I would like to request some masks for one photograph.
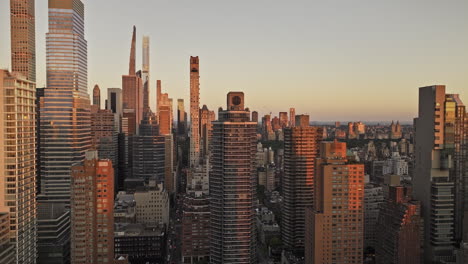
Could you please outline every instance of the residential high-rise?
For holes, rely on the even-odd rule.
[[[389,186],[389,195],[381,208],[376,231],[378,244],[376,242],[376,264],[391,264],[395,263],[402,264],[418,264],[422,263],[422,247],[421,243],[422,233],[422,223],[420,203],[412,199],[411,194],[411,188],[400,186]]]
[[[12,72],[16,72],[20,73],[28,80],[32,82],[36,82],[36,62],[35,39],[35,0],[10,0],[10,2],[11,50]]]
[[[35,263],[37,251],[36,246],[37,235],[36,224],[36,110],[35,102],[36,98],[35,84],[19,73],[11,73],[5,70],[0,70],[0,116],[0,212],[9,212],[9,237],[15,252],[15,263]]]
[[[259,116],[257,111],[253,111],[252,114],[252,122],[254,122],[258,123],[259,119]]]
[[[464,194],[463,185],[463,163],[467,158],[462,150],[466,130],[464,121],[466,113],[465,107],[456,94],[446,94],[444,86],[438,85],[419,88],[419,111],[418,116],[415,120],[415,165],[413,181],[415,199],[421,202],[422,214],[424,221],[424,263],[444,261],[448,262],[457,260],[454,251],[461,241],[463,230],[463,198]]]
[[[363,199],[364,193],[364,164],[349,163],[346,155],[347,151],[345,142],[321,142],[320,153],[320,158],[317,159],[315,181],[314,205],[307,208],[306,219],[305,246],[305,264],[322,263],[340,263],[345,264],[352,263],[359,264],[363,263],[364,219]]]
[[[100,109],[101,103],[101,95],[99,86],[96,84],[93,89],[93,98],[92,105],[98,106],[97,107],[97,109]]]
[[[198,56],[196,57],[190,57],[190,121],[191,125],[190,132],[190,149],[189,153],[190,157],[189,159],[189,163],[191,167],[195,167],[199,165],[200,157],[200,137],[199,128],[200,124],[199,111],[200,83],[199,66],[199,60]]]
[[[209,143],[211,139],[212,135],[212,123],[215,119],[215,113],[214,111],[210,111],[206,105],[202,105],[204,106],[200,109],[199,119],[200,117],[200,126],[199,130],[200,136],[200,143],[201,147],[200,152],[201,158],[206,159],[209,153]]]
[[[113,218],[114,196],[114,174],[111,160],[99,159],[96,151],[87,151],[85,160],[80,164],[74,165],[71,169],[72,179],[71,220],[71,263],[113,263],[114,259],[114,222]]]
[[[295,108],[290,108],[290,117],[289,115],[290,121],[290,127],[294,127],[296,122],[295,112]]]
[[[91,146],[90,102],[88,93],[87,74],[87,44],[84,38],[84,4],[79,0],[49,0],[49,31],[46,36],[47,55],[47,86],[44,90],[44,96],[40,98],[40,158],[41,184],[40,186],[41,200],[70,203],[70,167],[74,164],[83,160],[86,152]]]
[[[158,117],[159,131],[160,135],[168,135],[172,133],[172,108],[169,96],[167,93],[163,93],[165,94],[160,94],[158,110]]]
[[[376,228],[381,206],[384,200],[383,190],[382,186],[372,183],[366,183],[364,189],[364,248],[366,249],[369,247],[374,249],[379,242],[376,237],[377,230]]]
[[[177,130],[179,135],[185,135],[187,126],[187,113],[185,112],[184,101],[183,99],[178,99],[177,114]]]
[[[133,27],[133,32],[131,46],[129,67],[129,71],[128,75],[122,75],[122,90],[123,112],[123,118],[125,118],[128,123],[128,127],[127,131],[129,135],[138,134],[138,127],[142,119],[143,115],[143,91],[141,75],[136,73],[135,64],[135,57],[136,52],[135,48],[136,42],[136,27]]]
[[[314,201],[315,169],[315,165],[319,152],[319,143],[322,139],[322,128],[309,126],[309,118],[306,114],[301,116],[296,116],[296,126],[284,130],[284,166],[283,191],[282,228],[281,227],[283,243],[287,251],[293,251],[298,254],[302,255],[304,248],[305,218],[305,211],[306,207],[312,206]]]
[[[256,123],[250,121],[250,112],[248,108],[244,108],[244,94],[240,92],[229,92],[227,98],[227,109],[223,111],[220,107],[217,121],[213,122],[213,133],[210,176],[209,185],[211,218],[210,263],[257,263],[256,252],[255,205],[256,197],[256,170],[255,165],[256,143]]]
[[[289,126],[288,119],[288,113],[286,112],[279,112],[279,118],[280,126],[283,128]]]
[[[141,224],[144,224],[149,227],[168,227],[169,223],[169,196],[162,183],[156,185],[156,181],[150,181],[150,185],[143,189],[139,189],[134,193],[134,197],[136,205],[136,221]]]
[[[150,93],[150,77],[149,73],[150,69],[150,40],[149,36],[143,36],[142,46],[142,59],[143,63],[142,68],[142,73],[143,95],[143,110],[145,115],[150,113],[150,109],[149,99]]]

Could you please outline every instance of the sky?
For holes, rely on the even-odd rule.
[[[200,56],[200,102],[213,110],[226,106],[226,94],[230,91],[244,91],[247,106],[263,115],[271,112],[275,115],[292,107],[296,107],[296,114],[309,114],[313,121],[354,120],[368,121],[393,120],[410,121],[417,115],[418,87],[436,84],[447,84],[447,92],[460,94],[462,100],[468,103],[468,0],[439,1],[435,0],[360,0],[324,1],[298,0],[292,1],[260,0],[251,1],[187,0],[170,1],[152,0],[83,0],[85,7],[86,38],[88,42],[88,79],[90,92],[96,83],[103,89],[121,86],[121,75],[127,73],[132,29],[134,24],[137,28],[137,65],[141,68],[142,35],[149,35],[151,40],[151,102],[154,110],[155,100],[156,80],[162,80],[162,87],[176,103],[177,98],[184,98],[187,112],[189,108],[189,56]],[[45,63],[45,34],[47,30],[47,0],[36,0],[37,86],[44,87],[46,83]],[[0,0],[0,68],[10,68],[9,0]]]

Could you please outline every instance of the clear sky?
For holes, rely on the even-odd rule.
[[[201,103],[215,110],[220,106],[225,107],[225,96],[228,91],[239,90],[246,92],[246,106],[263,114],[270,112],[288,111],[289,107],[296,107],[296,114],[307,113],[314,120],[411,120],[417,113],[417,87],[445,83],[448,92],[459,93],[468,105],[468,0],[441,1],[437,0],[331,0],[275,1],[271,0],[237,1],[201,0],[197,1],[123,0],[84,0],[85,8],[86,38],[88,42],[88,77],[90,90],[97,83],[102,88],[121,87],[121,75],[127,73],[132,25],[137,25],[138,65],[141,69],[141,39],[143,34],[151,36],[151,102],[155,104],[155,81],[161,78],[164,92],[174,99],[184,98],[188,112],[189,80],[189,56],[200,56],[201,90]],[[47,0],[36,0],[37,86],[45,86],[45,34],[47,30]],[[0,0],[0,68],[6,68],[10,66],[9,0]]]

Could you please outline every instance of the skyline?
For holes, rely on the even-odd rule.
[[[202,3],[146,3],[142,0],[129,2],[112,0],[115,9],[106,13],[110,1],[86,1],[86,33],[89,51],[88,92],[97,84],[103,89],[121,86],[121,75],[127,72],[131,30],[134,24],[137,28],[137,69],[142,69],[142,35],[151,37],[151,106],[155,111],[156,80],[162,80],[163,89],[175,100],[182,97],[188,103],[189,83],[188,60],[190,56],[200,56],[200,105],[207,104],[210,110],[224,105],[224,95],[231,90],[245,91],[251,111],[257,110],[261,116],[269,112],[277,113],[295,106],[297,114],[309,114],[312,121],[354,120],[371,121],[412,120],[417,114],[417,99],[418,87],[437,84],[446,85],[449,93],[459,93],[462,98],[468,96],[468,53],[463,51],[468,43],[468,20],[463,11],[468,9],[468,3],[461,1],[423,3],[396,1],[389,3],[372,3],[368,0],[357,3],[311,3],[299,2],[294,5],[283,3],[221,3],[206,1]],[[45,34],[47,30],[47,1],[36,1],[37,88],[45,86]],[[9,1],[1,1],[0,6],[0,38],[9,39]],[[10,43],[0,46],[0,68],[10,67]],[[119,19],[124,14],[132,19]],[[331,99],[335,107],[328,106]]]

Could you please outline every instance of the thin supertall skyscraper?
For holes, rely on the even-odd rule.
[[[36,65],[35,42],[35,0],[10,0],[10,8],[11,44],[11,50],[12,72],[18,72],[24,75],[28,81],[36,82]]]
[[[244,94],[240,92],[230,92],[227,97],[227,110],[219,109],[218,120],[213,122],[213,133],[211,163],[212,167],[210,174],[209,185],[211,218],[210,263],[216,264],[225,263],[248,264],[256,263],[256,233],[255,222],[256,181],[255,166],[256,144],[256,133],[257,123],[250,121],[250,110],[244,107]]]
[[[143,36],[142,51],[142,62],[143,60],[142,67],[142,72],[143,94],[143,107],[144,115],[148,115],[150,111],[150,105],[149,101],[150,95],[150,73],[149,75],[150,67],[150,40],[149,36]]]
[[[191,167],[196,167],[199,165],[200,157],[200,135],[199,128],[200,116],[199,109],[200,89],[200,85],[199,78],[200,80],[199,71],[199,60],[198,56],[196,57],[190,57],[190,125],[190,140],[189,163]]]
[[[70,203],[70,167],[74,164],[80,162],[84,159],[85,153],[91,146],[90,102],[87,83],[87,43],[84,37],[84,4],[79,0],[49,0],[49,31],[46,36],[47,76],[47,86],[44,90],[44,96],[40,98],[40,144],[41,154],[40,159],[41,181],[40,198],[43,200]]]

